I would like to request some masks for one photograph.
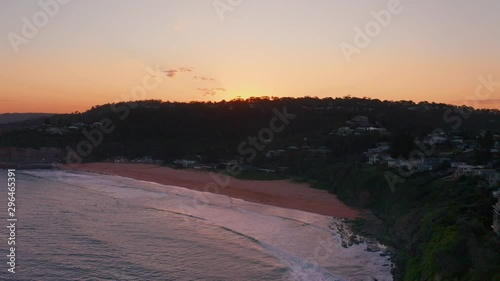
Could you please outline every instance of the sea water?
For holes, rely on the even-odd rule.
[[[17,171],[16,209],[18,217],[16,239],[16,274],[7,273],[8,230],[0,231],[0,255],[4,260],[0,273],[0,280],[171,280],[175,281],[194,280],[220,281],[255,280],[295,280],[299,281],[322,280],[385,281],[393,279],[390,273],[392,265],[388,257],[378,252],[368,251],[365,243],[355,244],[346,248],[333,225],[343,223],[336,218],[306,212],[253,203],[221,195],[194,191],[180,187],[163,185],[121,177],[81,172],[47,170]],[[1,202],[7,212],[7,172],[0,169],[0,180],[5,186],[0,193]]]

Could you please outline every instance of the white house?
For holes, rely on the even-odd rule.
[[[455,178],[458,178],[462,176],[467,176],[469,177],[474,176],[477,169],[477,167],[476,166],[468,165],[462,165],[458,167],[455,172]]]
[[[337,132],[338,135],[343,136],[351,135],[352,134],[354,130],[348,127],[340,127]]]
[[[379,154],[372,154],[368,156],[369,159],[367,163],[373,165],[371,164],[376,164],[380,162],[380,158]]]
[[[464,141],[462,137],[453,137],[450,141],[453,146],[457,147],[463,144],[463,140]]]
[[[190,168],[194,167],[194,166],[197,162],[197,161],[181,159],[179,159],[174,161],[174,164],[176,164],[184,168]]]

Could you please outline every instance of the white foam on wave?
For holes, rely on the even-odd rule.
[[[369,280],[392,281],[390,262],[388,257],[380,256],[380,252],[366,252],[367,245],[363,243],[346,248],[342,247],[340,236],[328,226],[335,222],[341,225],[342,222],[331,217],[295,210],[253,203],[223,195],[196,191],[180,187],[164,185],[121,177],[79,172],[53,171],[41,170],[23,172],[31,175],[93,190],[138,205],[184,215],[186,223],[209,223],[245,236],[257,242],[266,250],[274,255],[284,264],[290,268],[292,277],[296,280],[331,280],[342,281],[346,280],[361,281]],[[202,218],[202,222],[195,218]]]

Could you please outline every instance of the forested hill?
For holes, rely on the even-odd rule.
[[[31,132],[22,132],[33,136],[22,138],[15,137],[18,133],[4,133],[0,141],[1,146],[14,146],[29,147],[50,146],[65,147],[69,144],[74,145],[85,138],[80,132],[76,133],[63,130],[63,135],[40,133],[40,126],[45,123],[45,127],[66,128],[77,123],[90,125],[106,118],[110,119],[115,129],[112,133],[105,135],[103,143],[96,148],[89,160],[97,160],[118,155],[133,157],[149,155],[155,158],[165,160],[196,155],[203,155],[210,158],[236,157],[238,145],[250,136],[257,135],[262,128],[269,127],[269,123],[275,114],[272,109],[283,111],[285,107],[287,112],[296,116],[283,131],[275,134],[273,141],[267,145],[265,149],[274,149],[291,146],[326,146],[333,150],[334,154],[338,147],[336,135],[331,133],[341,127],[348,126],[355,127],[360,124],[345,123],[358,116],[367,116],[368,123],[360,125],[386,129],[393,135],[406,134],[416,138],[424,136],[438,129],[448,132],[455,131],[467,136],[474,137],[479,130],[497,131],[500,126],[500,113],[496,110],[474,110],[470,108],[431,103],[415,103],[408,101],[395,102],[354,98],[272,98],[263,98],[239,99],[226,102],[208,103],[195,102],[183,103],[162,102],[157,100],[101,105],[82,113],[59,115],[2,128],[4,132],[22,128],[32,128]],[[390,136],[377,137],[368,136],[345,143],[339,154],[363,151],[377,141],[390,140]]]
[[[42,117],[46,117],[55,115],[56,114],[44,113],[2,113],[4,114],[0,114],[0,124],[14,123],[19,122],[36,119],[38,119]]]

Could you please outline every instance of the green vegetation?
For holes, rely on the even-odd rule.
[[[330,182],[329,190],[336,193],[340,199],[353,206],[372,210],[384,223],[382,228],[376,227],[369,221],[356,221],[351,224],[354,230],[376,236],[380,241],[396,248],[397,252],[395,256],[397,265],[396,280],[414,281],[425,280],[500,280],[500,241],[491,228],[492,220],[492,210],[491,206],[494,202],[490,190],[478,188],[463,181],[446,181],[423,174],[415,175],[396,186],[393,193],[384,178],[384,169],[354,164],[337,164],[329,168],[334,176]],[[322,188],[328,183],[324,182]]]

